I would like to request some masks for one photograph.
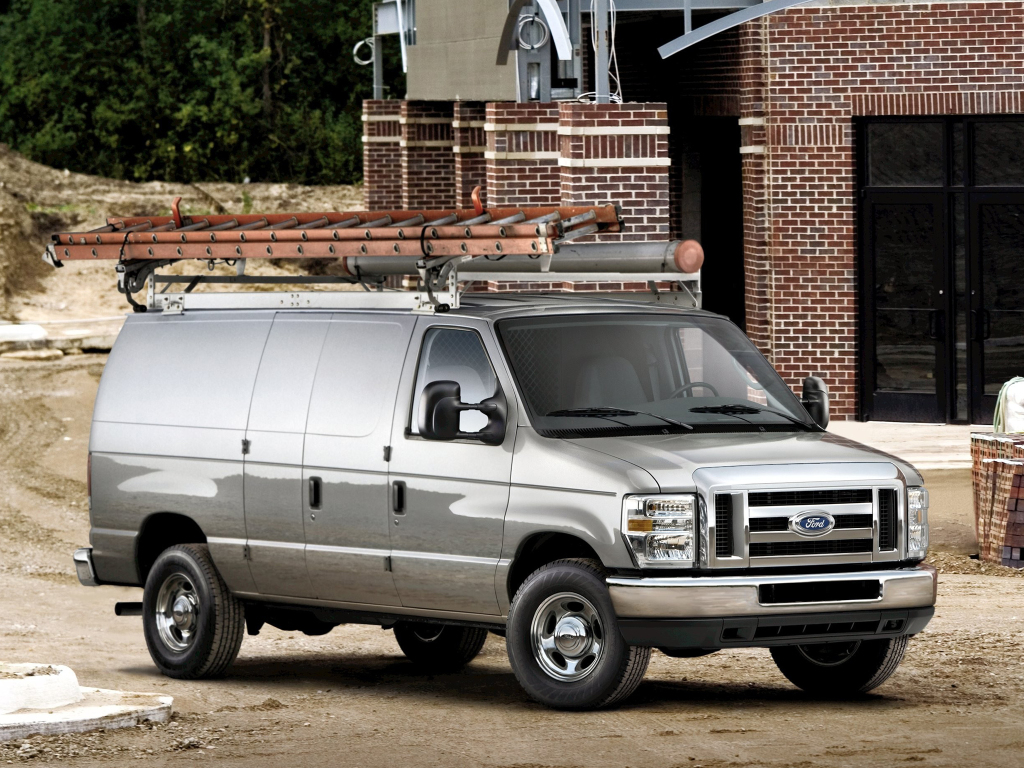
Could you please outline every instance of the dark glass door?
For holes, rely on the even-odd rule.
[[[860,198],[861,288],[861,417],[870,420],[991,423],[997,394],[1005,381],[1024,372],[1024,117],[985,117],[885,118],[861,121],[858,134]]]
[[[866,203],[865,240],[872,258],[864,274],[870,307],[866,354],[869,365],[865,379],[871,388],[871,419],[879,420],[936,422],[944,420],[947,395],[946,329],[948,291],[946,265],[935,256],[944,252],[945,215],[943,195],[936,193],[920,193],[913,196],[880,192],[868,195]]]
[[[975,423],[991,421],[997,395],[1003,383],[1015,376],[1024,375],[1024,193],[982,193],[971,194],[971,238],[972,252],[970,322],[972,416]]]

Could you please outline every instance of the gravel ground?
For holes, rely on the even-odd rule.
[[[174,695],[175,716],[167,725],[0,743],[0,763],[53,762],[77,766],[108,765],[141,759],[152,765],[211,764],[258,766],[500,766],[511,768],[594,766],[868,766],[905,764],[998,766],[1019,765],[1024,741],[1024,581],[1016,571],[979,563],[953,551],[934,556],[942,574],[936,620],[911,643],[906,662],[875,694],[851,702],[815,698],[796,690],[778,673],[767,651],[756,649],[722,652],[699,659],[673,659],[655,652],[646,680],[633,698],[616,710],[591,713],[553,713],[528,700],[511,675],[502,638],[491,636],[479,658],[458,674],[429,676],[418,673],[403,657],[391,633],[375,627],[345,626],[319,638],[267,629],[244,642],[239,659],[223,681],[173,681],[157,674],[146,652],[139,618],[114,618],[114,601],[141,599],[139,589],[78,587],[69,562],[72,549],[88,540],[84,474],[90,413],[103,356],[83,355],[47,363],[0,362],[0,660],[70,665],[85,685]]]

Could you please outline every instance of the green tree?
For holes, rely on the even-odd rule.
[[[343,183],[358,180],[361,171],[360,104],[371,92],[372,72],[353,63],[351,51],[356,42],[370,34],[372,0],[166,0],[160,3],[144,0],[12,0],[0,3],[0,139],[38,162],[79,171],[129,179],[293,181],[303,183]],[[396,40],[388,40],[385,52],[386,79],[396,96],[403,91]]]

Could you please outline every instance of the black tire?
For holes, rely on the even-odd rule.
[[[889,639],[857,641],[852,643],[832,643],[796,646],[772,647],[771,654],[780,671],[796,686],[810,693],[824,696],[843,697],[866,693],[881,685],[893,674],[904,657],[908,643],[908,636]]]
[[[486,629],[448,625],[410,622],[399,622],[394,629],[395,637],[403,653],[414,663],[432,671],[454,671],[462,668],[477,656],[485,643],[488,633]]]
[[[178,679],[210,678],[222,675],[236,658],[243,638],[244,608],[241,602],[231,594],[216,569],[205,544],[185,544],[172,547],[161,553],[148,574],[143,597],[143,627],[148,648],[153,661],[164,675]],[[178,613],[183,617],[181,625],[175,622],[168,599],[175,595],[193,604],[193,608]],[[185,618],[190,622],[185,628]]]
[[[651,656],[651,648],[627,645],[621,634],[605,581],[606,572],[595,561],[587,559],[563,559],[543,566],[528,577],[513,598],[507,625],[507,649],[513,671],[518,681],[532,698],[552,708],[582,710],[611,706],[624,700],[634,692],[642,680]],[[554,644],[554,627],[562,627],[576,635],[559,634],[571,647]],[[542,645],[549,633],[548,651],[534,645]]]

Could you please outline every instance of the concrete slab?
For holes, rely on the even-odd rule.
[[[173,701],[172,697],[148,693],[133,693],[84,687],[80,689],[83,696],[79,702],[50,710],[24,710],[0,716],[0,743],[35,735],[53,735],[94,730],[99,728],[110,729],[132,727],[146,721],[164,723],[170,721]]]
[[[828,427],[828,431],[903,458],[921,470],[956,469],[969,469],[972,465],[970,451],[970,436],[972,432],[991,432],[991,425],[947,425],[880,422],[832,421]]]

